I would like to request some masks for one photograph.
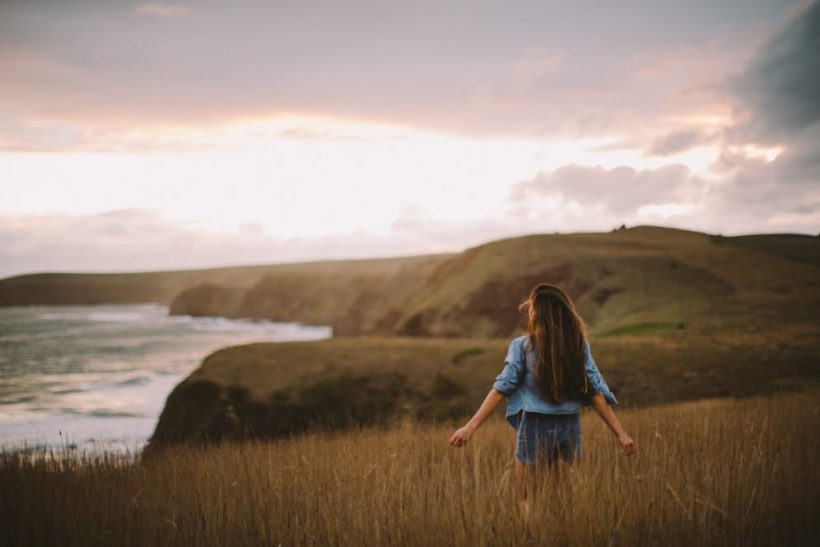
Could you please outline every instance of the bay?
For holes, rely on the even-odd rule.
[[[208,354],[222,347],[260,341],[273,342],[322,339],[332,336],[332,328],[279,322],[208,317],[169,316],[167,306],[152,304],[127,305],[0,307],[0,447],[5,450],[39,450],[45,448],[94,451],[135,451],[142,447],[151,434],[168,395],[175,385],[195,369]]]

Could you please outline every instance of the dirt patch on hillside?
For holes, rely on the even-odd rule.
[[[495,323],[495,330],[488,335],[500,337],[509,336],[527,327],[524,315],[518,309],[519,304],[526,299],[532,287],[539,283],[551,283],[559,286],[566,291],[573,301],[578,301],[594,286],[594,282],[575,274],[575,269],[571,263],[563,263],[553,268],[534,273],[506,279],[495,279],[487,282],[474,292],[463,308],[459,309],[455,316],[485,318]]]

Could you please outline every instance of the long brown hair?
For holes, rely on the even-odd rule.
[[[520,310],[530,310],[528,325],[530,347],[534,350],[536,361],[534,373],[541,398],[557,404],[570,400],[578,400],[588,393],[589,389],[585,366],[585,351],[586,329],[569,296],[557,286],[542,282],[531,289],[528,299],[520,305]]]

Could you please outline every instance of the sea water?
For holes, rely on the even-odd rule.
[[[332,336],[332,328],[267,321],[181,316],[169,316],[167,306],[151,304],[114,305],[0,308],[0,450],[37,450],[45,448],[98,451],[137,451],[151,435],[169,392],[202,362],[208,354],[222,347],[260,341],[283,341],[322,339]]]

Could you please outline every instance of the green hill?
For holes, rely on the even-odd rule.
[[[817,323],[820,300],[820,270],[815,266],[786,258],[779,254],[721,244],[705,234],[652,227],[642,227],[605,234],[538,235],[494,242],[471,249],[444,262],[399,320],[400,330],[435,334],[466,334],[492,336],[508,336],[523,326],[516,305],[539,280],[557,283],[568,291],[595,334],[615,333],[624,328],[640,328],[647,325],[669,329],[685,328],[706,331],[716,328],[747,330],[770,326],[773,322]],[[798,242],[809,249],[820,248],[820,239],[810,238]]]

